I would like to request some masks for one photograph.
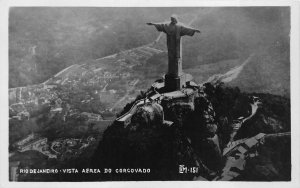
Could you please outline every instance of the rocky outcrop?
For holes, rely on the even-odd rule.
[[[151,174],[112,174],[109,176],[98,176],[98,180],[197,180],[201,179],[212,180],[222,179],[219,172],[224,172],[223,168],[231,164],[235,165],[235,159],[229,163],[227,156],[223,156],[223,150],[226,148],[229,140],[238,144],[228,149],[227,153],[232,151],[249,138],[254,136],[261,132],[268,133],[274,133],[285,130],[289,131],[289,122],[285,118],[279,118],[278,112],[268,102],[264,105],[258,108],[253,112],[253,95],[240,92],[239,88],[227,88],[222,85],[214,86],[206,83],[204,86],[196,89],[192,97],[190,95],[188,100],[168,100],[167,103],[160,104],[156,101],[149,102],[144,105],[137,108],[135,113],[132,115],[130,124],[126,126],[116,121],[104,132],[103,138],[100,142],[92,160],[93,167],[128,168],[151,168]],[[265,151],[271,151],[266,154],[262,153],[263,159],[245,157],[241,159],[247,164],[240,173],[234,178],[227,179],[229,180],[255,180],[256,177],[260,180],[288,180],[290,177],[290,157],[280,154],[275,161],[270,153],[275,152],[273,144],[262,145]],[[262,97],[262,104],[269,100],[274,101],[273,105],[284,108],[287,100],[270,95],[268,98]],[[197,167],[197,173],[188,173],[184,174],[178,173],[179,164],[191,167]],[[260,169],[268,168],[270,172],[263,175],[257,175],[255,168]],[[240,118],[242,123],[235,131],[232,126]],[[255,146],[254,153],[260,153],[262,150]],[[288,136],[285,143],[290,145]],[[276,172],[274,176],[268,176],[274,172]],[[289,115],[284,113],[283,117],[287,117]],[[166,121],[174,123],[169,125]],[[232,138],[233,129],[235,133]],[[283,169],[284,174],[280,174]],[[260,161],[269,161],[265,163]],[[273,143],[277,143],[276,139]]]
[[[158,126],[162,126],[164,119],[164,114],[162,106],[157,103],[152,103],[154,104],[147,104],[143,106],[138,108],[136,112],[132,116],[131,120],[131,124],[129,126],[131,130],[135,130],[139,128],[141,129],[144,128],[157,128]]]

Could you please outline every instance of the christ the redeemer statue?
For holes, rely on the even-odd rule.
[[[163,32],[166,33],[167,37],[168,59],[168,72],[165,77],[165,86],[169,92],[170,91],[180,90],[185,83],[185,76],[182,71],[182,48],[181,37],[186,35],[191,36],[192,36],[196,33],[200,33],[200,31],[199,30],[188,27],[181,24],[178,24],[178,20],[176,16],[171,16],[171,22],[169,23],[146,23],[149,25],[154,25],[159,32]]]

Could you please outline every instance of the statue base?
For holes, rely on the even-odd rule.
[[[183,73],[183,74],[179,76],[175,76],[167,74],[165,76],[165,88],[167,92],[170,92],[180,90],[184,87],[186,86],[187,79],[185,78],[187,77],[186,74]]]

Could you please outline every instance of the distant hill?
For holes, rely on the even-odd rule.
[[[290,84],[290,61],[289,54],[290,10],[286,7],[241,7],[237,8],[231,7],[218,7],[214,8],[14,8],[10,9],[9,33],[9,87],[25,86],[43,82],[65,68],[73,64],[80,64],[152,42],[160,35],[154,28],[149,27],[144,24],[150,21],[157,22],[166,21],[172,13],[177,13],[181,22],[188,24],[201,30],[201,34],[193,37],[183,37],[183,67],[187,72],[191,72],[198,81],[218,73],[225,72],[242,62],[251,54],[255,53],[255,59],[247,65],[238,79],[230,84],[251,92],[267,92],[281,95],[289,96]],[[166,49],[165,38],[163,34],[154,48]],[[148,76],[140,71],[139,75],[146,75],[144,81],[153,82],[153,75]]]
[[[251,92],[255,92],[268,93],[285,96],[286,97],[290,97],[290,68],[289,64],[284,64],[289,58],[289,53],[285,52],[286,53],[273,53],[278,50],[276,46],[275,49],[271,49],[266,52],[262,52],[257,54],[244,68],[240,74],[238,79],[236,79],[229,83],[229,85],[234,86],[239,86],[241,90]]]
[[[183,44],[183,67],[192,71],[194,77],[202,76],[207,77],[206,71],[210,72],[221,73],[228,70],[229,66],[223,66],[222,63],[231,63],[232,67],[236,66],[238,62],[242,64],[245,59],[252,54],[256,54],[253,59],[245,68],[238,79],[231,83],[231,85],[238,86],[243,90],[254,92],[267,92],[282,95],[289,96],[290,84],[290,40],[289,36],[290,30],[290,21],[289,8],[281,7],[276,8],[270,7],[246,7],[242,8],[216,8],[208,14],[197,19],[192,25],[201,30],[202,34],[194,38],[185,37]],[[198,76],[196,70],[192,70],[196,67],[200,68]]]

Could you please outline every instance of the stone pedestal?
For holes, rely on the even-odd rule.
[[[180,90],[184,87],[185,87],[186,81],[186,76],[184,73],[179,76],[175,76],[167,74],[165,76],[165,88],[167,92],[175,91]]]

